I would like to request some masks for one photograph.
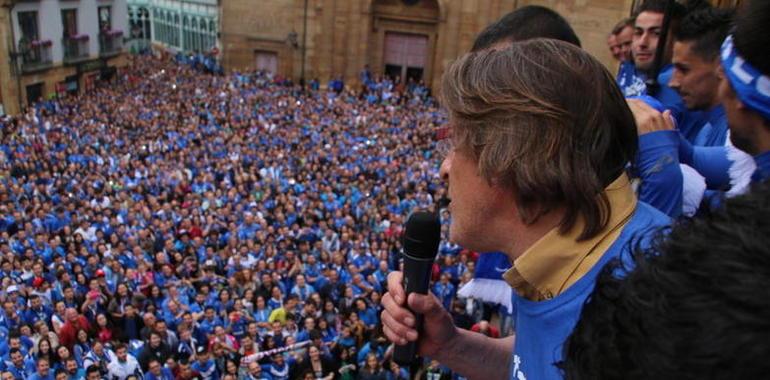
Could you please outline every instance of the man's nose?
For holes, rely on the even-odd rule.
[[[449,178],[449,171],[451,168],[451,160],[453,155],[453,151],[447,154],[447,155],[444,159],[441,164],[439,173],[440,177],[443,181],[448,182]]]
[[[643,33],[641,37],[640,36],[640,41],[639,45],[642,47],[649,47],[650,45],[650,34],[648,33]]]

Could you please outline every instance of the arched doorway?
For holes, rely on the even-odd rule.
[[[417,82],[431,78],[434,62],[435,50],[440,12],[440,7],[437,0],[374,0],[372,4],[372,35],[370,55],[374,61],[369,64],[377,72],[383,73],[394,79]]]
[[[418,82],[423,79],[428,58],[428,35],[403,33],[399,32],[386,32],[384,44],[384,74],[394,80],[396,79],[405,78],[407,82],[412,81]]]

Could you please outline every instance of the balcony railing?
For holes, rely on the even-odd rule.
[[[22,71],[26,73],[49,69],[52,65],[52,42],[49,40],[35,40],[26,46],[20,47],[20,51],[22,59]]]
[[[64,49],[64,63],[77,63],[88,59],[90,55],[89,48],[89,39],[88,35],[79,35],[63,38],[62,42]]]
[[[123,49],[123,32],[118,30],[112,30],[106,32],[100,33],[99,39],[100,53],[101,56],[113,56],[117,55],[121,53]]]

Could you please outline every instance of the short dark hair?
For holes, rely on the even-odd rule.
[[[548,38],[560,40],[570,43],[579,47],[581,43],[568,21],[552,9],[535,5],[530,5],[514,10],[488,26],[476,37],[471,51],[477,51],[485,49],[501,41],[522,41],[535,38]]]
[[[669,0],[646,0],[639,4],[634,13],[634,18],[643,12],[647,12],[665,14],[665,13]],[[680,20],[687,14],[687,8],[676,1],[672,1],[672,9],[671,16],[672,20]]]
[[[580,48],[565,42],[552,39],[534,39],[515,43],[509,48],[497,51],[488,50],[466,54],[451,65],[444,75],[442,85],[442,101],[449,112],[456,149],[464,149],[477,159],[479,174],[488,181],[513,192],[521,220],[529,225],[553,209],[564,208],[564,216],[559,224],[559,233],[567,233],[582,219],[585,223],[578,239],[583,240],[596,236],[608,223],[610,205],[604,189],[623,173],[627,165],[636,155],[638,139],[633,116],[613,77],[601,63]]]
[[[100,373],[100,368],[98,365],[94,364],[91,365],[86,368],[86,373],[87,375],[93,373]]]
[[[629,17],[623,19],[616,24],[613,28],[611,32],[612,35],[616,35],[623,31],[624,28],[629,27],[633,28],[634,26],[634,19]]]
[[[734,44],[735,48],[745,60],[765,75],[770,75],[770,54],[767,54],[767,49],[770,44],[770,7],[770,1],[750,0],[744,6],[741,10],[738,15],[734,33]]]
[[[712,61],[719,57],[721,46],[728,34],[735,13],[733,9],[715,8],[707,8],[690,13],[686,16],[674,31],[674,37],[677,42],[693,42],[691,49],[698,55],[705,60]]]
[[[636,249],[622,264],[617,261],[604,268],[574,330],[564,345],[564,360],[560,365],[567,379],[647,379],[662,378],[695,379],[699,378],[738,379],[765,378],[770,371],[770,302],[770,236],[770,186],[766,183],[744,196],[726,200],[723,208],[715,211],[706,211],[703,217],[681,221],[656,236],[649,249]]]

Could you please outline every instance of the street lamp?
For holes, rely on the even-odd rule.
[[[300,80],[303,90],[305,85],[305,70],[306,52],[307,30],[308,6],[308,0],[305,0],[304,3],[303,29],[302,52],[301,73]]]

